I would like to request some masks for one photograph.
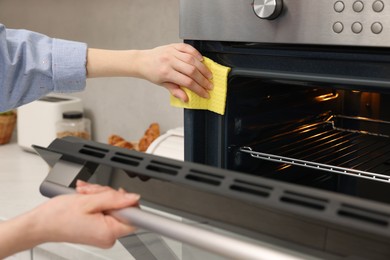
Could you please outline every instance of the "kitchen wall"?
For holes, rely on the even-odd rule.
[[[157,1],[135,0],[0,0],[0,22],[11,28],[22,28],[37,31],[53,37],[86,42],[89,47],[115,49],[147,49],[175,42],[181,42],[178,36],[179,32],[179,0],[161,0]],[[183,125],[182,109],[170,107],[168,91],[160,87],[143,80],[128,78],[99,78],[101,79],[87,79],[87,87],[85,91],[74,95],[82,98],[86,109],[87,116],[91,118],[93,122],[94,140],[102,142],[106,142],[108,136],[114,132],[130,140],[138,140],[151,122],[159,122],[163,133],[169,129]]]

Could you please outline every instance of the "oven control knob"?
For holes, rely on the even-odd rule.
[[[283,8],[283,0],[254,0],[253,3],[253,8],[255,13],[259,18],[271,20],[277,18],[281,12]]]

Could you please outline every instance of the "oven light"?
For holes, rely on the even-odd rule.
[[[284,165],[280,167],[279,166],[278,172],[281,171],[282,171],[291,167],[293,165],[286,164]]]
[[[330,94],[326,94],[315,97],[315,100],[319,102],[322,102],[334,99],[335,99],[340,95],[337,93],[328,93]]]

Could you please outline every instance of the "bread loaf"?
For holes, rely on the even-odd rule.
[[[134,145],[131,143],[125,140],[121,141],[120,141],[114,144],[114,146],[115,146],[123,148],[132,149],[130,150],[134,149]]]
[[[119,147],[130,149],[138,150],[142,152],[145,152],[153,141],[160,136],[160,128],[158,123],[152,123],[145,132],[143,136],[139,141],[138,145],[133,143],[126,140],[120,136],[115,134],[111,135],[108,139],[108,144]]]
[[[120,137],[122,136],[117,135],[113,134],[115,135],[111,135],[108,139],[108,144],[113,145],[114,145],[119,142],[124,141],[124,138]]]
[[[147,149],[154,140],[160,136],[160,128],[158,123],[152,123],[149,127],[145,132],[144,136],[139,140],[139,151],[145,152]]]

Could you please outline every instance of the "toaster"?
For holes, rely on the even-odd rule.
[[[83,108],[81,99],[73,96],[57,95],[52,95],[52,94],[43,97],[37,100],[22,106],[17,109],[17,144],[24,150],[33,152],[32,145],[48,146],[56,137],[56,123],[61,120],[63,112],[70,111],[83,111]]]

